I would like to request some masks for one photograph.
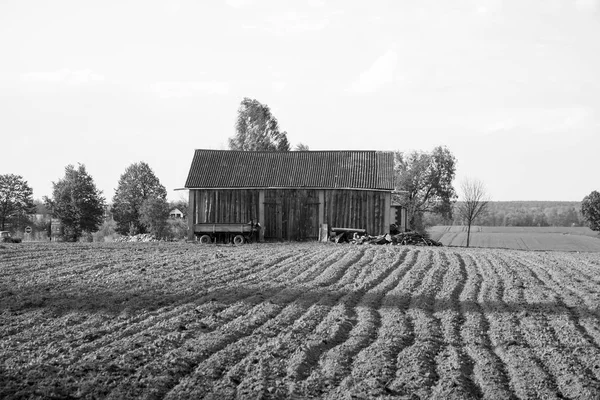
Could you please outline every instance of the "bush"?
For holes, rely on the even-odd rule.
[[[179,240],[186,239],[188,230],[188,226],[185,219],[178,218],[178,219],[167,219],[166,239],[171,240]]]
[[[95,242],[111,242],[118,238],[120,235],[116,232],[116,228],[117,224],[114,220],[110,219],[110,220],[103,222],[103,223],[98,231],[92,234],[93,240]]]

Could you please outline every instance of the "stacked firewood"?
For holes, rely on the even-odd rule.
[[[357,233],[344,232],[344,233],[332,236],[330,240],[339,243],[346,242],[356,244],[364,244],[385,245],[389,244],[396,245],[436,246],[443,246],[440,242],[431,239],[424,235],[417,232],[404,232],[393,235],[388,234],[376,236],[364,235]]]
[[[392,236],[392,240],[393,244],[406,245],[429,246],[443,246],[441,243],[426,236],[417,232],[412,231],[410,232],[403,232]]]

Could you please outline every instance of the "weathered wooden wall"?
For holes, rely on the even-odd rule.
[[[241,223],[245,224],[252,221],[257,222],[258,218],[259,191],[251,189],[208,189],[204,190],[190,190],[190,210],[193,217],[193,223]]]
[[[389,233],[391,193],[387,192],[359,190],[333,189],[209,189],[205,190],[190,190],[190,228],[193,232],[193,223],[237,223],[260,222],[262,227],[261,238],[268,240],[317,240],[320,224],[327,224],[329,228],[336,227],[365,229],[371,235]]]
[[[335,227],[365,229],[369,235],[377,235],[389,232],[390,192],[351,190],[325,190],[325,220],[330,228]]]

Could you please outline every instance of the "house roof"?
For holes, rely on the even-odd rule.
[[[343,188],[381,190],[390,190],[394,189],[393,168],[393,153],[378,151],[298,151],[284,152],[250,151],[206,150],[196,149],[184,188],[287,188],[294,187],[317,188]]]

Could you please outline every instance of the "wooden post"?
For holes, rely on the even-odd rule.
[[[189,197],[187,218],[188,226],[188,240],[194,240],[194,227],[196,212],[195,191],[190,189],[188,192],[188,199]]]
[[[384,194],[385,198],[385,202],[383,215],[384,217],[384,229],[383,234],[389,234],[390,232],[390,223],[391,201],[391,193],[386,193]]]
[[[323,224],[325,224],[325,195],[324,190],[319,190],[318,193],[318,199],[319,203],[318,208],[318,216],[319,236],[320,240],[323,240],[323,238],[327,234],[325,231],[325,235],[323,235]],[[324,240],[325,242],[327,239]]]
[[[261,228],[259,232],[259,242],[264,242],[265,222],[264,201],[265,203],[265,191],[263,190],[259,190],[258,211],[258,223],[260,224]]]

